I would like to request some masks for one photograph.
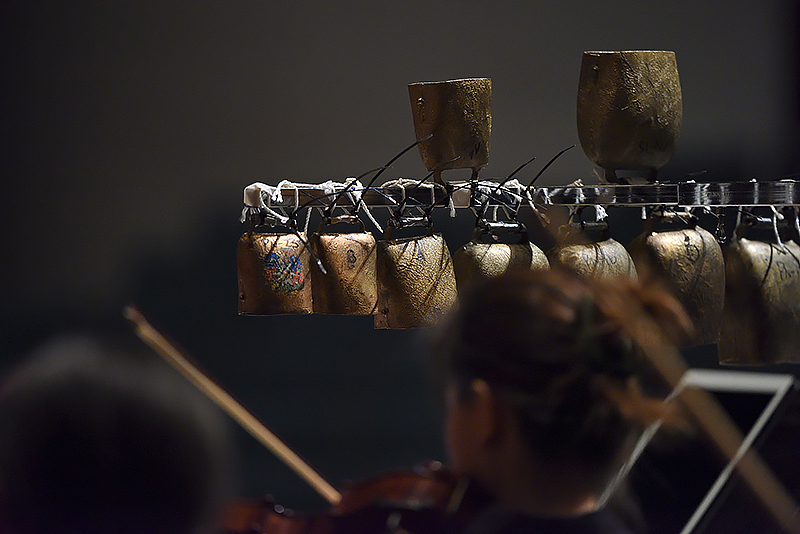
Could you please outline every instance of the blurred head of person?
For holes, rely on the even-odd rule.
[[[54,533],[201,533],[213,523],[215,514],[231,488],[231,448],[227,426],[221,412],[214,407],[180,375],[157,359],[115,353],[94,338],[75,337],[53,341],[39,350],[0,383],[0,530],[13,534]]]
[[[564,271],[517,271],[489,280],[460,296],[460,304],[440,325],[435,334],[435,357],[441,365],[446,395],[446,444],[453,469],[472,478],[501,505],[523,513],[553,516],[572,516],[597,509],[600,497],[630,451],[641,430],[653,420],[669,415],[666,405],[643,394],[638,378],[645,362],[640,349],[629,334],[631,322],[637,320],[623,306],[605,306],[606,301],[635,303],[637,309],[649,318],[649,326],[668,338],[681,335],[691,327],[677,302],[663,292],[643,288],[628,280],[592,281]]]

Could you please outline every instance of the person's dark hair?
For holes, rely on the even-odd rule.
[[[515,410],[529,446],[544,457],[579,459],[601,470],[609,465],[633,430],[645,424],[659,405],[642,396],[635,381],[643,363],[640,351],[625,333],[621,320],[601,309],[597,297],[602,292],[614,291],[628,293],[672,333],[688,327],[678,304],[664,293],[647,291],[629,281],[591,281],[565,271],[544,271],[516,271],[487,281],[460,295],[460,305],[442,322],[435,335],[434,350],[443,365],[442,374],[457,382],[461,396],[470,395],[469,383],[475,379],[482,379]]]
[[[87,338],[63,340],[44,349],[7,378],[0,388],[0,530],[16,534],[64,533],[192,533],[211,520],[230,488],[230,447],[225,419],[186,380],[158,360],[109,354],[106,348]]]

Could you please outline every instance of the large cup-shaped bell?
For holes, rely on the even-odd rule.
[[[321,224],[320,230],[311,237],[311,246],[328,273],[324,274],[315,263],[311,265],[312,278],[313,306],[315,313],[332,314],[370,315],[375,312],[377,303],[376,240],[372,234],[364,231],[351,233],[323,233]]]
[[[439,233],[424,236],[399,239],[387,239],[378,242],[378,309],[374,320],[375,328],[408,328],[432,326],[453,306],[457,299],[456,284],[451,256],[443,238]]]
[[[573,243],[563,243],[546,252],[551,266],[560,266],[574,271],[583,276],[603,278],[625,277],[637,279],[637,273],[635,265],[630,255],[623,245],[610,237],[604,235],[604,238],[597,241],[593,241]]]
[[[313,312],[311,280],[309,274],[310,253],[304,242],[306,236],[289,234],[261,234],[247,231],[239,240],[237,248],[237,263],[239,290],[238,310],[240,314],[268,315],[281,314],[308,314]]]
[[[663,286],[681,303],[694,325],[694,334],[691,339],[684,340],[686,345],[698,345],[717,342],[725,297],[725,269],[722,250],[714,236],[701,227],[661,231],[647,231],[633,240],[628,249],[636,265],[638,274],[644,284],[653,283]]]
[[[421,82],[408,84],[415,132],[417,140],[433,135],[419,144],[419,151],[424,164],[429,171],[437,170],[437,179],[441,180],[439,172],[445,169],[471,168],[475,176],[478,170],[487,165],[490,147],[491,129],[491,80],[486,78],[475,78],[436,82]]]
[[[731,241],[724,249],[726,276],[726,294],[718,351],[719,361],[729,363],[764,364],[780,362],[800,363],[800,246],[791,241],[783,242],[783,248],[778,244],[739,238]]]
[[[476,227],[470,242],[466,244],[453,254],[454,270],[459,292],[478,281],[501,275],[510,269],[527,269],[536,270],[549,268],[549,262],[544,252],[538,247],[529,241],[527,232],[520,233],[519,243],[485,242],[486,230],[480,227]]]
[[[613,182],[615,170],[650,170],[650,178],[655,178],[656,170],[665,164],[673,155],[682,124],[682,96],[674,51],[637,51],[583,52],[577,102],[577,124],[580,143],[587,157],[606,171],[606,176]]]

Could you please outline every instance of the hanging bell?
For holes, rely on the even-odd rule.
[[[479,221],[474,230],[472,240],[453,254],[453,264],[458,290],[461,291],[478,281],[501,275],[510,269],[527,269],[536,270],[549,268],[549,262],[543,251],[529,240],[527,230],[520,222],[497,222]],[[517,234],[518,238],[516,243],[504,243],[499,241],[500,236],[509,233]]]
[[[321,222],[318,230],[311,238],[311,247],[328,273],[324,274],[316,263],[311,265],[313,308],[315,313],[332,314],[369,315],[375,313],[377,302],[376,241],[373,235],[365,231],[363,223],[356,215],[347,215],[326,219]],[[338,223],[354,223],[360,225],[360,231],[351,233],[328,233],[324,232],[326,226]]]
[[[311,260],[310,252],[306,244],[305,234],[265,234],[248,231],[240,238],[237,248],[237,264],[239,291],[238,314],[266,315],[285,314],[308,314],[313,312],[311,283],[309,267]]]
[[[391,224],[387,227],[385,239],[378,242],[377,268],[378,278],[378,305],[374,320],[375,328],[398,329],[433,326],[453,305],[457,299],[456,283],[451,256],[442,235],[433,233],[430,226],[427,235],[398,239],[391,239]]]
[[[696,218],[686,213],[691,226],[681,229],[654,231],[654,223],[669,219],[672,223],[677,217],[674,213],[648,219],[645,232],[633,240],[627,248],[636,266],[638,274],[644,284],[653,283],[660,284],[680,302],[694,325],[694,335],[685,341],[686,346],[713,343],[718,341],[725,295],[725,267],[721,247],[712,234],[696,224]]]
[[[563,242],[548,251],[547,256],[551,266],[560,266],[574,271],[583,276],[604,278],[625,277],[637,279],[637,272],[633,260],[623,245],[610,237],[607,224],[603,222],[583,223],[571,226],[563,237]],[[588,237],[593,234],[598,234],[593,237]]]
[[[475,179],[479,170],[488,164],[491,133],[491,80],[486,78],[475,78],[436,82],[422,82],[409,84],[408,88],[416,137],[420,141],[419,150],[424,164],[429,171],[435,171],[434,180],[442,184],[441,170],[471,168]]]
[[[741,236],[741,226],[735,236],[724,248],[726,279],[725,300],[718,352],[720,363],[767,364],[781,362],[800,363],[800,247],[793,241],[771,240],[767,241],[753,240]]]

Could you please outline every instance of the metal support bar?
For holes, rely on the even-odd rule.
[[[731,206],[800,206],[800,188],[797,181],[791,180],[756,182],[699,183],[691,182],[631,185],[600,184],[596,185],[572,185],[553,187],[531,187],[531,197],[537,204],[575,206],[593,205],[636,206],[722,207]],[[410,207],[415,205],[430,206],[432,197],[430,188],[408,188],[404,191],[396,187],[378,186],[363,191],[364,204],[368,206],[395,206],[404,201]],[[270,201],[269,206],[291,208],[296,207],[295,190],[300,206],[325,207],[330,204],[330,193],[311,187],[296,189],[282,189],[282,201]],[[475,207],[475,196],[471,188],[473,182],[452,182],[452,194],[450,199],[443,187],[437,187],[433,193],[437,206],[461,208]],[[489,205],[514,205],[520,198],[516,191],[501,186],[490,196]],[[340,205],[349,204],[342,198]]]

